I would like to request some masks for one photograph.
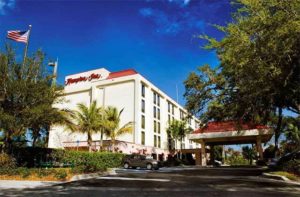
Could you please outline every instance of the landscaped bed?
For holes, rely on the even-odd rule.
[[[48,169],[42,168],[24,168],[6,169],[0,168],[0,180],[21,180],[42,181],[62,181],[69,180],[76,174],[73,169],[69,168],[52,168]]]
[[[44,181],[61,181],[70,180],[74,175],[83,174],[93,173],[98,172],[105,172],[108,168],[112,168],[121,166],[123,157],[124,155],[119,153],[101,152],[68,151],[62,150],[54,150],[47,156],[47,162],[38,162],[36,165],[39,167],[17,167],[20,166],[25,166],[26,162],[21,163],[16,161],[16,159],[12,156],[4,153],[0,155],[0,180],[21,180]]]
[[[295,181],[300,182],[300,176],[298,176],[294,174],[288,172],[282,171],[276,171],[274,172],[270,172],[270,174],[278,175],[283,176],[284,176],[292,181]]]

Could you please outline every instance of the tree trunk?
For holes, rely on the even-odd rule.
[[[100,142],[100,150],[102,153],[103,149],[103,129],[101,129]]]
[[[115,150],[115,140],[113,139],[111,140],[112,144],[112,151],[114,154]]]
[[[283,108],[279,107],[278,112],[278,118],[277,125],[275,131],[275,154],[278,155],[279,153],[278,142],[280,134],[282,123],[282,118],[283,120],[282,113],[282,109]]]
[[[37,137],[33,137],[32,147],[34,148],[36,143]]]
[[[35,147],[39,132],[38,130],[34,129],[32,132],[33,142],[32,143],[32,147]]]
[[[90,132],[88,132],[88,139],[87,140],[89,148],[89,152],[92,152],[92,137]]]
[[[12,151],[12,142],[11,138],[10,131],[7,131],[5,135],[4,141],[4,145],[3,149],[6,153],[10,154]]]
[[[183,139],[181,137],[180,142],[180,158],[182,161],[182,150],[183,148],[182,143]]]

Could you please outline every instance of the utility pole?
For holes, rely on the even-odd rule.
[[[57,73],[58,61],[58,57],[57,60],[54,62],[49,62],[49,64],[48,65],[52,67],[53,67],[53,73],[52,86],[56,86],[57,77]]]

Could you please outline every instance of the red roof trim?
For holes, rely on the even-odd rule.
[[[116,72],[111,72],[107,78],[107,79],[111,79],[121,77],[132,75],[137,74],[139,73],[137,72],[133,69],[129,69],[125,70]]]
[[[221,132],[225,132],[241,130],[261,129],[269,129],[269,127],[264,125],[260,125],[252,123],[242,123],[238,124],[237,122],[231,121],[227,121],[223,122],[210,122],[205,126],[202,128],[198,129],[193,132],[194,134],[199,133],[206,133]]]

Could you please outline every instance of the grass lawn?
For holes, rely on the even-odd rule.
[[[270,172],[271,174],[284,176],[293,181],[295,181],[300,182],[300,177],[294,174],[283,171],[278,171],[274,172]]]

